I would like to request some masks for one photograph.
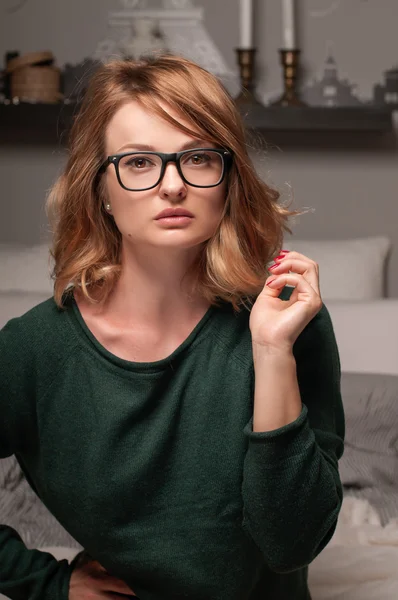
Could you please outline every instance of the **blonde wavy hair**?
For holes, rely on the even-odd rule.
[[[47,212],[53,232],[52,256],[53,260],[54,297],[58,306],[63,307],[65,290],[78,286],[91,302],[105,302],[121,272],[121,235],[112,217],[105,211],[106,187],[98,172],[105,158],[105,131],[113,115],[123,105],[134,100],[187,134],[197,137],[198,129],[203,137],[232,152],[233,163],[228,175],[226,200],[221,221],[213,237],[203,244],[197,259],[196,291],[213,304],[221,300],[229,301],[237,311],[242,304],[251,303],[261,290],[268,275],[266,266],[280,250],[285,230],[292,233],[287,224],[289,217],[300,213],[281,205],[278,191],[268,186],[255,171],[247,150],[247,136],[241,116],[233,100],[217,78],[193,62],[182,57],[165,54],[138,60],[116,60],[100,67],[93,75],[79,111],[74,120],[69,139],[69,155],[65,169],[50,191],[47,200]],[[191,131],[161,108],[164,101],[193,126]]]

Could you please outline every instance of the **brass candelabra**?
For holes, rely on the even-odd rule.
[[[240,74],[241,90],[235,101],[240,108],[250,105],[261,105],[261,104],[256,97],[254,90],[255,55],[257,50],[256,48],[237,48],[236,51]]]
[[[297,85],[299,66],[300,50],[296,49],[279,49],[280,56],[280,60],[283,70],[283,78],[284,90],[280,98],[276,101],[272,103],[272,106],[294,106],[298,107],[307,105],[300,99],[297,89]]]

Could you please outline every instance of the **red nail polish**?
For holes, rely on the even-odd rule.
[[[285,253],[289,253],[291,251],[287,250],[281,250],[281,252]]]
[[[277,279],[276,278],[276,277],[272,279],[267,282],[266,285],[268,285]]]
[[[274,259],[275,261],[279,259],[279,260],[285,258],[285,255],[279,255]]]
[[[275,268],[279,266],[279,264],[276,264],[272,265],[270,268],[269,266],[269,270],[275,269]]]

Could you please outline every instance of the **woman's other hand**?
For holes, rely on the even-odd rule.
[[[78,559],[74,568],[70,579],[69,594],[69,600],[107,600],[126,597],[127,598],[132,598],[136,597],[133,591],[121,580],[109,574],[101,564],[93,559],[84,551]]]

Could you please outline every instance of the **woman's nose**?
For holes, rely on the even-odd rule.
[[[164,175],[160,183],[160,188],[159,192],[167,197],[176,196],[180,197],[186,195],[186,185],[179,173],[176,165],[170,162],[166,167]]]

